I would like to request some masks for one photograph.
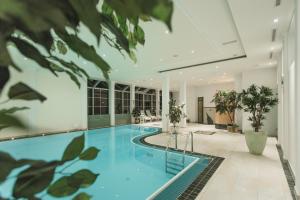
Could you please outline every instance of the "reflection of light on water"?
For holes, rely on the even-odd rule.
[[[121,196],[119,194],[115,194],[115,197],[118,198]]]
[[[102,186],[99,188],[103,189],[106,187]]]

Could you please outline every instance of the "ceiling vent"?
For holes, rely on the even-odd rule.
[[[277,7],[281,5],[281,0],[275,0],[275,6]]]
[[[274,42],[276,38],[277,29],[276,31],[275,27],[272,31],[272,37],[271,41]]]
[[[237,40],[233,40],[229,41],[222,43],[222,45],[227,45],[235,43],[237,43]]]

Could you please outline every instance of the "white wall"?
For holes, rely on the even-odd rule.
[[[230,90],[234,89],[234,82],[229,82],[231,83],[215,84],[208,85],[196,87],[188,87],[187,92],[187,113],[188,117],[191,121],[192,122],[197,122],[198,120],[198,116],[197,109],[198,111],[197,105],[198,97],[204,97],[204,107],[215,107],[214,103],[210,103],[215,93],[219,90]]]
[[[47,70],[28,67],[29,68],[24,68],[22,73],[11,70],[13,79],[11,79],[2,94],[6,94],[10,86],[20,81],[24,82],[47,97],[47,100],[43,103],[36,101],[11,101],[7,104],[1,105],[1,108],[9,108],[15,106],[21,107],[25,106],[31,108],[28,110],[17,112],[17,115],[23,119],[25,123],[29,125],[29,130],[19,130],[12,128],[5,129],[1,131],[0,138],[13,137],[20,135],[29,135],[38,133],[53,132],[61,132],[76,129],[87,129],[87,85],[86,80],[81,80],[81,87],[80,89],[71,81],[69,77],[64,74],[60,74],[57,78]],[[7,99],[7,95],[1,95],[1,102]]]
[[[242,77],[242,87],[243,89],[247,89],[251,84],[255,84],[259,86],[265,86],[269,87],[274,90],[275,94],[277,91],[277,69],[275,68],[262,68],[264,69],[259,69],[243,72]],[[262,130],[267,132],[268,136],[273,136],[277,135],[277,106],[273,107],[270,112],[266,114],[266,118],[263,123],[264,123]],[[243,112],[243,125],[242,127],[243,131],[250,130],[252,130],[251,124],[248,120],[249,113]]]

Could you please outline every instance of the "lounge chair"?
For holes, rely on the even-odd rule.
[[[142,121],[146,121],[144,122],[150,121],[150,123],[152,119],[145,114],[144,110],[141,110],[140,113],[141,114],[140,117],[144,120]]]
[[[150,111],[151,110],[146,110],[146,112],[147,116],[151,118],[151,121],[153,121],[157,120],[157,117],[152,115]]]

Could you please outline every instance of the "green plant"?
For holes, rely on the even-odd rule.
[[[132,116],[136,119],[140,117],[140,111],[135,107],[134,107],[131,114],[132,114]]]
[[[251,123],[252,127],[254,128],[255,132],[259,132],[263,125],[263,120],[266,119],[265,114],[269,112],[270,112],[271,108],[277,104],[278,103],[278,99],[270,88],[263,86],[259,87],[253,84],[247,90],[243,90],[241,95],[242,99],[243,108],[245,112],[249,112],[251,115],[248,119]]]
[[[241,109],[241,94],[236,92],[235,90],[232,90],[228,92],[224,91],[218,91],[214,96],[212,101],[210,102],[214,102],[216,106],[216,112],[218,112],[221,114],[226,114],[228,117],[230,121],[230,125],[232,125],[236,126],[235,123],[235,113],[236,109]]]
[[[80,78],[89,79],[88,73],[74,62],[66,60],[64,55],[72,51],[98,68],[108,80],[111,67],[96,51],[103,38],[112,47],[116,49],[121,53],[126,52],[132,60],[136,61],[134,50],[138,44],[145,45],[145,33],[139,24],[139,20],[149,21],[153,18],[164,22],[171,31],[171,19],[173,11],[173,4],[171,0],[126,0],[122,1],[116,0],[67,0],[63,1],[57,0],[0,0],[0,95],[3,96],[3,90],[11,77],[11,68],[21,73],[23,68],[28,66],[18,66],[10,53],[9,48],[15,48],[25,57],[36,62],[42,68],[50,71],[55,77],[64,72],[80,88]],[[75,194],[79,188],[85,188],[93,184],[98,175],[85,169],[74,173],[65,174],[64,170],[58,172],[56,168],[66,169],[79,160],[91,160],[96,158],[99,150],[93,147],[83,151],[84,137],[82,136],[73,140],[66,149],[62,159],[54,161],[46,161],[25,159],[17,160],[5,152],[0,152],[0,185],[5,182],[13,169],[23,169],[20,173],[16,175],[17,180],[13,186],[11,199],[37,199],[41,198],[40,194],[46,192],[53,197],[65,197]],[[23,100],[27,101],[38,100],[43,103],[47,98],[23,82],[19,82],[9,88],[7,95],[8,99],[0,103],[5,106],[8,101],[17,100]],[[13,126],[25,129],[26,124],[16,116],[14,112],[30,109],[27,107],[0,108],[0,129]],[[81,26],[87,27],[97,41],[98,46],[89,44],[79,36]],[[82,192],[76,195],[73,199],[90,199],[90,195]],[[64,176],[52,183],[53,177],[58,173]],[[0,199],[5,199],[0,194]]]
[[[177,125],[181,120],[181,119],[186,117],[186,115],[182,110],[185,105],[184,104],[178,105],[176,105],[176,100],[172,99],[169,102],[169,114],[166,116],[168,116],[170,121],[173,125],[174,131]]]
[[[16,180],[10,197],[0,197],[0,199],[41,199],[47,195],[57,198],[74,195],[74,199],[90,199],[91,196],[84,192],[77,193],[79,189],[83,189],[92,185],[95,181],[99,174],[93,172],[88,169],[82,169],[75,172],[73,171],[67,171],[70,167],[80,161],[90,161],[96,158],[100,150],[94,147],[84,148],[85,135],[80,135],[82,136],[75,137],[66,148],[61,159],[50,161],[41,160],[23,159],[17,160],[7,153],[3,152],[0,152],[0,164],[1,168],[0,173],[0,184],[2,184],[8,180],[14,179]],[[9,176],[13,170],[18,170],[22,170],[16,175]],[[54,180],[55,176],[59,177]],[[82,198],[83,196],[87,198]]]
[[[0,94],[11,77],[9,68],[13,68],[22,73],[22,67],[17,65],[10,53],[9,48],[11,47],[16,49],[27,58],[33,60],[41,67],[50,71],[53,75],[57,76],[61,73],[66,73],[80,88],[80,78],[88,78],[88,73],[82,68],[72,61],[65,60],[63,55],[66,54],[68,49],[74,52],[84,59],[93,64],[102,71],[103,75],[108,79],[111,68],[107,62],[96,52],[97,46],[88,44],[83,39],[78,36],[80,32],[80,26],[86,26],[94,36],[99,45],[101,39],[106,40],[109,45],[122,53],[126,52],[132,60],[136,61],[134,50],[138,44],[145,44],[145,35],[143,30],[139,24],[139,20],[148,21],[154,18],[163,22],[171,29],[171,18],[173,11],[173,4],[171,0],[127,0],[123,1],[115,0],[67,0],[63,1],[57,0],[43,0],[39,1],[35,0],[0,0],[0,7]],[[36,100],[45,101],[46,97],[41,94],[24,83],[20,82],[10,88],[8,94],[8,99],[1,104],[11,100]],[[23,127],[26,126],[20,119],[13,115],[4,112],[0,112],[1,129],[13,125]]]

